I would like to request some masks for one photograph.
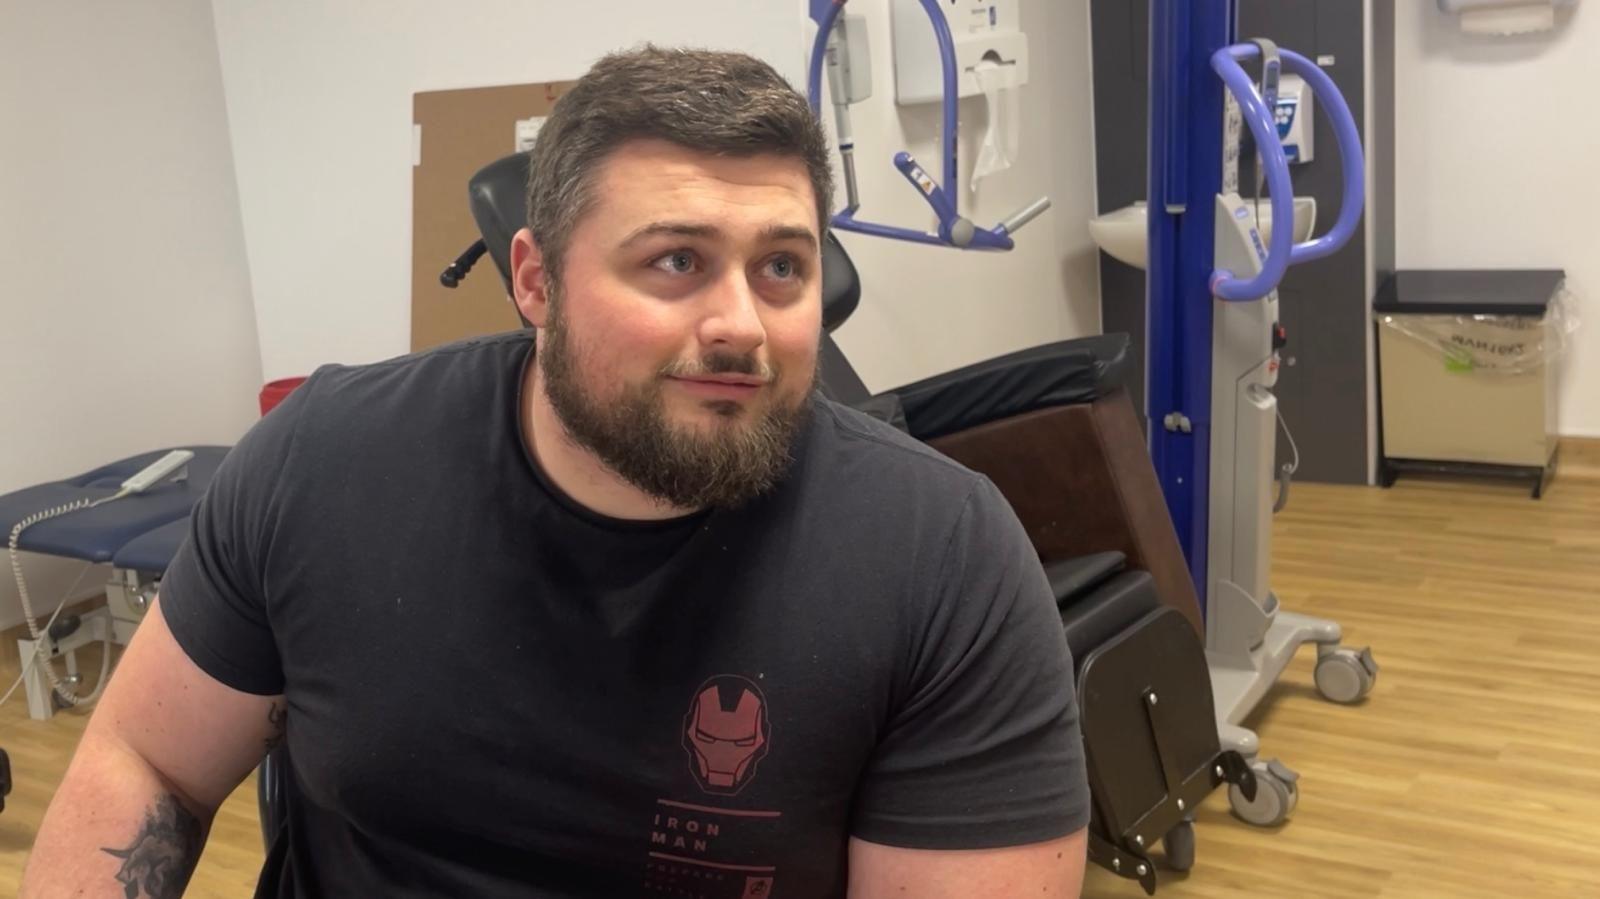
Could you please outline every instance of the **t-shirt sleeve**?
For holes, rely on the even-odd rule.
[[[975,849],[1028,844],[1063,837],[1086,826],[1091,813],[1070,653],[1046,575],[1018,519],[994,485],[983,477],[973,490],[943,552],[932,602],[916,623],[902,695],[859,788],[852,835],[878,844],[927,849]]]
[[[258,695],[274,695],[283,692],[284,681],[281,661],[269,618],[266,588],[270,543],[280,516],[279,490],[289,468],[302,411],[314,386],[315,378],[301,385],[246,433],[227,455],[191,514],[189,531],[163,577],[159,588],[161,612],[178,644],[203,671],[230,688]]]

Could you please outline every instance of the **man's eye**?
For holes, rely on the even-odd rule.
[[[789,257],[777,257],[770,262],[768,268],[772,275],[782,281],[796,277],[798,273],[798,267],[793,259]]]
[[[659,257],[652,263],[653,267],[666,272],[677,274],[687,274],[693,272],[696,267],[696,261],[693,254],[687,251],[677,251]]]

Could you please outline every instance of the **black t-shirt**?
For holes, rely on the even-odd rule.
[[[1069,655],[1045,574],[1013,512],[990,482],[887,426],[818,397],[785,482],[752,505],[651,524],[608,519],[579,505],[545,478],[521,437],[519,395],[532,335],[513,332],[362,367],[324,367],[246,435],[220,468],[162,585],[161,607],[179,644],[207,674],[242,692],[285,695],[293,801],[264,869],[258,896],[681,896],[727,899],[843,896],[848,838],[916,848],[982,848],[1046,841],[1086,826],[1089,804]]]

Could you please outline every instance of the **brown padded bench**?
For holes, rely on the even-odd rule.
[[[829,388],[840,399],[886,419],[963,464],[988,476],[1012,505],[1045,565],[1105,552],[1121,552],[1129,567],[1149,571],[1162,603],[1180,611],[1203,640],[1204,632],[1197,596],[1150,459],[1138,418],[1123,383],[1130,342],[1125,334],[1107,334],[1056,342],[998,357],[876,395],[869,394],[828,337],[822,374]]]

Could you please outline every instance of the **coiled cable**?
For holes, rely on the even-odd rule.
[[[92,508],[123,497],[133,492],[125,489],[117,493],[94,500],[82,499],[31,515],[13,526],[9,539],[9,556],[27,625],[34,642],[36,659],[44,642],[38,626],[20,561],[18,547],[20,535],[28,528],[41,522],[72,512]],[[100,678],[94,689],[87,697],[68,691],[52,665],[45,659],[44,668],[56,696],[65,704],[73,707],[93,703],[102,693],[108,679],[113,629],[108,623],[104,639]],[[31,660],[24,663],[23,672],[25,678]],[[51,618],[51,624],[60,612],[59,607]]]

